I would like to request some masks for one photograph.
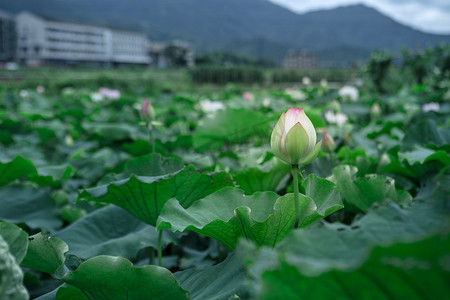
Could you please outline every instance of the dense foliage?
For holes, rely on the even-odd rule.
[[[192,81],[197,84],[203,84],[207,83],[216,84],[222,85],[228,83],[255,84],[253,83],[262,84],[265,82],[264,70],[260,68],[244,66],[245,67],[232,67],[210,66],[200,66],[194,68],[190,70],[190,74]]]
[[[257,58],[236,53],[228,51],[217,51],[208,53],[200,54],[196,57],[195,61],[196,65],[202,65],[225,66],[244,66],[263,67],[267,68],[276,66],[275,62],[267,59],[261,58]]]
[[[407,65],[395,70],[391,64],[379,82],[364,77],[359,87],[332,88],[327,82],[308,81],[283,89],[228,85],[220,89],[193,89],[175,92],[177,81],[166,92],[153,80],[153,86],[142,87],[111,74],[107,77],[118,81],[92,82],[77,86],[54,87],[49,81],[33,88],[19,89],[19,84],[3,84],[0,101],[0,298],[5,299],[60,299],[263,299],[444,299],[450,296],[449,251],[450,123],[450,72],[444,66],[449,56],[448,48],[437,48],[422,56],[425,73],[419,82]],[[301,168],[304,178],[300,183],[300,229],[293,229],[295,208],[291,167],[274,157],[269,145],[271,130],[283,111],[292,106],[303,108],[319,133],[324,149],[313,163]],[[139,120],[141,105],[146,94],[156,112],[144,121]],[[157,248],[162,250],[162,266],[158,266]],[[151,136],[156,144],[153,154]],[[377,85],[383,85],[382,95]]]

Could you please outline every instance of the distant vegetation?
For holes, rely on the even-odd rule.
[[[197,53],[224,49],[230,51],[262,58],[269,58],[280,63],[289,49],[299,49],[317,53],[319,65],[328,67],[349,66],[355,61],[365,62],[374,50],[399,51],[400,47],[413,49],[417,46],[423,49],[427,46],[436,45],[440,42],[449,43],[450,35],[437,35],[424,33],[400,24],[371,8],[361,5],[356,5],[334,9],[313,12],[300,15],[268,1],[254,0],[163,0],[149,0],[145,1],[135,0],[124,1],[118,0],[68,0],[64,1],[52,0],[23,0],[19,1],[2,1],[0,9],[15,13],[26,10],[56,18],[74,20],[100,25],[119,27],[145,32],[151,40],[185,39],[194,45]]]
[[[191,70],[190,71],[191,78],[194,83],[201,84],[210,83],[223,85],[221,84],[233,83],[250,84],[257,83],[262,85],[265,81],[264,71],[262,69],[253,67],[225,67],[207,66],[202,67],[197,67]]]
[[[308,77],[316,86],[322,79],[341,84],[352,81],[357,78],[367,77],[367,84],[376,92],[382,94],[395,91],[406,82],[411,85],[427,82],[435,83],[429,76],[444,76],[441,74],[450,74],[450,48],[447,44],[420,52],[403,51],[402,55],[394,57],[389,52],[374,52],[366,64],[362,66],[351,68],[322,68],[307,70],[289,70],[271,67],[261,67],[256,64],[259,60],[248,57],[229,53],[221,54],[215,53],[202,55],[197,59],[198,66],[191,68],[175,68],[165,69],[143,68],[139,67],[115,69],[74,68],[68,69],[50,67],[34,68],[23,68],[15,72],[7,71],[0,71],[0,79],[4,89],[30,88],[35,89],[37,85],[44,85],[46,90],[58,93],[65,88],[86,89],[95,89],[99,86],[105,86],[118,89],[131,95],[144,96],[176,91],[188,91],[200,88],[204,84],[221,86],[230,83],[238,84],[243,86],[256,84],[260,87],[266,87],[289,84],[300,84],[304,77]]]
[[[267,67],[274,67],[277,65],[276,62],[270,59],[262,58],[257,58],[247,55],[236,53],[229,51],[215,51],[217,52],[212,52],[198,55],[196,59],[196,65],[229,66],[239,66],[246,65],[244,66]]]

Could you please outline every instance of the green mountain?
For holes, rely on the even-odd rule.
[[[356,5],[302,14],[298,14],[266,0],[95,0],[16,0],[0,3],[0,9],[15,13],[25,10],[50,17],[85,22],[102,25],[142,31],[155,40],[182,39],[190,41],[196,48],[197,52],[203,52],[223,49],[260,57],[267,57],[280,61],[288,49],[302,49],[317,53],[319,60],[325,63],[343,63],[358,59],[365,59],[371,51],[376,49],[397,50],[401,47],[414,48],[435,45],[441,42],[450,43],[450,35],[439,35],[425,33],[400,24],[371,8],[361,5]]]

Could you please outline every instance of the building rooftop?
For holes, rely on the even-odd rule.
[[[20,13],[26,13],[30,14],[47,21],[65,23],[69,24],[82,25],[95,27],[103,29],[108,29],[116,31],[118,31],[126,33],[138,34],[143,36],[147,36],[144,33],[137,31],[111,26],[99,25],[85,22],[76,20],[71,20],[56,18],[34,13],[28,11],[24,11]]]

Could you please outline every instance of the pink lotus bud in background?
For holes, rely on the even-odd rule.
[[[311,163],[316,157],[321,147],[322,142],[316,143],[316,132],[312,123],[305,113],[303,107],[302,109],[292,107],[285,113],[283,112],[273,130],[271,137],[271,148],[275,155],[288,164],[293,165],[305,165]]]
[[[146,97],[144,101],[142,104],[140,112],[140,116],[141,120],[145,122],[146,124],[150,124],[155,118],[155,111],[153,107],[150,103]]]
[[[121,94],[119,90],[109,89],[110,88],[101,87],[98,92],[105,97],[111,100],[116,100],[120,98]]]
[[[422,109],[423,112],[436,111],[437,113],[440,109],[440,107],[439,103],[436,103],[433,102],[429,103],[423,104]]]
[[[374,118],[378,118],[376,117],[380,116],[381,112],[381,108],[379,104],[378,103],[374,103],[371,108],[370,113],[371,117]]]
[[[245,92],[244,94],[243,92],[243,99],[247,101],[249,101],[253,99],[253,95],[249,92]]]
[[[36,91],[41,94],[45,92],[45,87],[41,85],[39,85],[38,87],[37,85]]]
[[[323,134],[322,141],[322,148],[324,151],[331,152],[335,150],[336,146],[334,140],[330,134],[325,130]]]

